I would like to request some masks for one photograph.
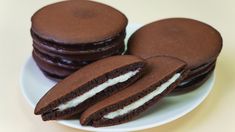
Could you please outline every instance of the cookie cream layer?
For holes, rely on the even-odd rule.
[[[176,73],[176,74],[172,76],[169,80],[158,87],[155,89],[157,90],[155,90],[141,98],[134,102],[126,106],[121,109],[119,109],[113,112],[111,112],[103,116],[104,118],[109,119],[113,119],[119,116],[121,116],[130,112],[145,104],[145,103],[149,101],[155,97],[160,94],[164,91],[180,77],[181,75],[180,73]]]
[[[105,82],[95,87],[81,95],[63,104],[62,104],[55,108],[55,109],[59,109],[57,110],[62,111],[69,108],[75,107],[86,100],[92,97],[98,93],[109,87],[126,81],[137,74],[140,70],[141,69],[138,69],[134,71],[130,71],[124,74],[114,78],[110,79],[109,79]]]

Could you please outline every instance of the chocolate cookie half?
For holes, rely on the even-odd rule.
[[[43,96],[37,104],[34,113],[38,115],[41,114],[43,120],[47,120],[64,119],[80,113],[97,102],[111,95],[116,92],[121,90],[135,81],[144,73],[145,65],[146,65],[145,61],[137,57],[133,56],[125,55],[120,56],[116,56],[110,57],[97,61],[82,68],[63,80],[57,84]]]
[[[158,55],[164,55],[176,57],[184,61],[189,65],[187,67],[190,71],[187,77],[184,79],[180,85],[178,91],[190,88],[191,86],[194,87],[196,79],[200,82],[198,79],[203,80],[207,77],[203,76],[206,74],[211,74],[208,72],[213,72],[215,65],[216,60],[222,48],[222,38],[219,32],[215,29],[209,25],[199,21],[185,18],[171,18],[154,22],[146,25],[141,28],[134,33],[129,40],[128,45],[128,53],[130,54],[139,56],[143,58],[147,58]],[[193,83],[190,81],[194,81]]]
[[[95,126],[96,127],[107,126],[119,124],[132,120],[158,102],[159,100],[170,92],[180,83],[187,73],[187,71],[185,71],[186,63],[178,59],[170,57],[152,57],[146,60],[147,64],[147,70],[145,75],[140,79],[128,87],[121,91],[103,100],[92,106],[82,113],[80,120],[80,123],[83,125]]]
[[[44,7],[39,10],[33,15],[31,20],[32,22],[31,33],[33,40],[33,46],[34,50],[33,55],[34,59],[39,67],[45,74],[56,79],[62,79],[84,66],[100,59],[111,56],[116,55],[121,55],[124,51],[124,41],[126,34],[125,32],[128,20],[124,14],[117,10],[107,5],[91,1],[77,0],[71,0],[69,1],[64,1],[52,4]]]

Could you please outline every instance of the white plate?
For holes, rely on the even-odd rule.
[[[95,131],[131,131],[144,129],[158,126],[167,123],[183,116],[191,111],[199,105],[208,95],[211,90],[212,90],[215,78],[213,73],[208,80],[199,88],[191,92],[185,94],[168,96],[163,99],[150,110],[138,118],[130,122],[119,125],[108,127],[97,128],[91,127],[85,127],[80,125],[79,120],[64,120],[58,121],[58,123],[71,127],[80,129],[84,130]],[[36,104],[39,100],[51,87],[55,85],[55,82],[47,79],[39,69],[31,57],[29,57],[25,64],[22,68],[20,79],[21,89],[22,93],[31,106],[34,108]],[[132,25],[128,26],[127,31],[127,39],[131,33],[141,26],[132,24]]]

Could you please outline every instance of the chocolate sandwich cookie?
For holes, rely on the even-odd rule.
[[[146,60],[147,64],[146,74],[140,79],[128,87],[121,91],[93,105],[81,114],[80,123],[83,125],[87,125],[97,127],[114,125],[123,123],[132,120],[158,102],[163,97],[173,90],[180,82],[184,78],[187,73],[185,69],[186,63],[176,58],[170,57],[152,57]]]
[[[43,120],[49,120],[64,119],[80,113],[97,102],[113,94],[114,93],[123,89],[127,86],[134,82],[141,77],[144,72],[145,67],[146,63],[143,59],[133,56],[127,55],[120,55],[106,58],[95,62],[84,67],[74,73],[57,84],[43,96],[37,104],[34,113],[37,115],[41,115]]]
[[[53,78],[58,79],[62,79],[84,66],[100,59],[111,56],[117,55],[121,55],[124,51],[124,41],[126,34],[126,28],[128,20],[124,14],[117,10],[109,6],[99,3],[91,1],[77,0],[72,0],[70,1],[64,1],[49,5],[42,8],[35,13],[32,17],[31,35],[33,39],[33,49],[34,47],[33,55],[34,59],[41,70],[47,75]]]
[[[164,55],[176,57],[186,62],[188,65],[187,67],[190,71],[187,77],[181,83],[176,89],[179,91],[183,91],[188,89],[192,89],[192,87],[199,86],[198,84],[201,84],[214,69],[216,60],[222,48],[222,38],[219,32],[215,29],[209,25],[195,20],[184,18],[171,18],[169,19],[165,19],[148,24],[144,26],[135,32],[131,37],[128,42],[128,54],[136,55],[144,58],[148,58],[152,56],[160,55]]]

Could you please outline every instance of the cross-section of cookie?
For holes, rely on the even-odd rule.
[[[82,112],[89,107],[101,100],[123,89],[131,84],[141,77],[145,71],[146,63],[144,60],[138,57],[129,55],[123,55],[121,56],[116,56],[110,57],[97,61],[82,68],[71,75],[57,84],[43,96],[37,104],[34,112],[38,115],[42,115],[42,120],[49,120],[64,119],[78,114]]]
[[[146,60],[147,64],[147,68],[146,73],[143,77],[128,87],[121,91],[101,101],[94,105],[89,108],[81,115],[80,122],[83,125],[93,126],[97,127],[114,125],[124,123],[134,119],[139,115],[161,100],[165,96],[173,90],[184,78],[188,72],[186,69],[186,63],[178,59],[170,57],[152,57]]]

